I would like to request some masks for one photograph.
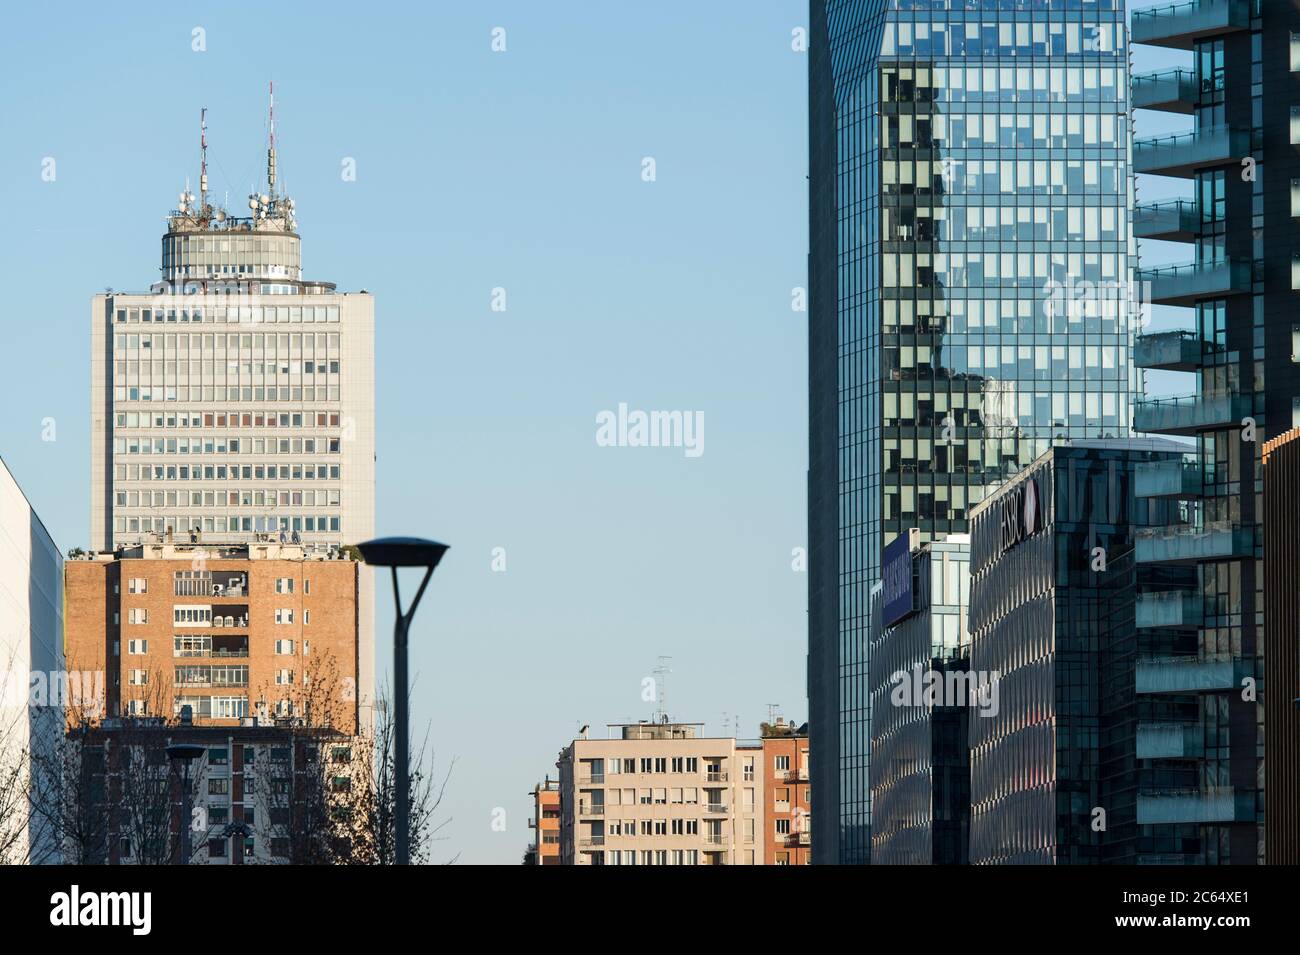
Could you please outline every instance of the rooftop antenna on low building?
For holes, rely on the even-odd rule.
[[[666,705],[666,676],[673,671],[665,664],[672,658],[661,654],[658,658],[659,663],[652,672],[656,675],[656,698],[657,704],[656,723],[668,723]]]

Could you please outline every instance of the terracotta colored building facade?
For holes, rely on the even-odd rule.
[[[811,794],[809,770],[809,739],[806,725],[799,728],[778,718],[775,723],[764,727],[762,742],[763,771],[759,774],[765,784],[764,856],[768,865],[806,865],[811,863]]]
[[[535,835],[535,841],[528,849],[528,864],[539,865],[559,865],[561,861],[560,850],[560,824],[561,814],[559,781],[548,779],[536,785],[531,794],[534,800],[534,816],[530,823]]]
[[[157,717],[171,722],[188,704],[195,726],[237,726],[293,718],[349,734],[357,732],[358,622],[358,563],[294,545],[259,543],[206,547],[201,544],[147,544],[68,561],[65,566],[65,654],[69,671],[105,673],[103,716]],[[76,723],[83,714],[69,712],[69,723]]]

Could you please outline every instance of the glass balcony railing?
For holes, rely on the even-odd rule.
[[[1133,167],[1136,172],[1190,179],[1198,168],[1235,162],[1250,152],[1250,135],[1248,131],[1228,126],[1201,127],[1191,132],[1136,139],[1133,145]]]
[[[1196,790],[1168,790],[1139,793],[1137,799],[1137,824],[1142,825],[1227,823],[1255,821],[1255,795],[1250,790],[1236,790],[1231,787]]]
[[[1179,199],[1148,203],[1139,203],[1134,206],[1133,231],[1136,238],[1191,242],[1200,234],[1201,218],[1197,204],[1192,200]]]
[[[1182,69],[1171,70],[1133,75],[1131,102],[1132,107],[1188,114],[1192,114],[1199,97],[1199,87],[1193,71]]]
[[[1208,524],[1175,525],[1166,527],[1142,528],[1135,532],[1135,557],[1138,563],[1193,563],[1254,557],[1255,552],[1254,529],[1226,522],[1216,522]]]
[[[1134,365],[1141,368],[1186,371],[1196,370],[1202,365],[1203,343],[1198,333],[1189,330],[1179,329],[1141,335],[1136,340],[1134,350]]]
[[[1199,463],[1178,459],[1139,463],[1135,468],[1134,495],[1141,498],[1193,498],[1201,496],[1203,489],[1203,473]]]
[[[1197,759],[1203,756],[1204,750],[1202,729],[1198,724],[1173,722],[1165,723],[1138,723],[1136,735],[1136,756],[1140,759]]]
[[[1189,0],[1184,2],[1132,11],[1131,19],[1131,42],[1191,51],[1194,42],[1200,38],[1247,29],[1250,24],[1250,0]]]
[[[1196,629],[1203,625],[1203,605],[1199,592],[1180,590],[1177,591],[1139,593],[1136,603],[1136,627],[1144,629]]]
[[[1141,289],[1144,300],[1154,304],[1181,306],[1193,306],[1201,298],[1247,293],[1251,291],[1251,266],[1246,262],[1225,259],[1216,261],[1198,262],[1135,271],[1135,278]]]
[[[1243,418],[1252,414],[1252,401],[1247,397],[1230,393],[1183,397],[1139,400],[1134,405],[1134,430],[1145,433],[1184,435],[1194,435],[1204,431],[1240,425]]]
[[[1243,670],[1243,665],[1228,657],[1207,658],[1191,655],[1168,657],[1138,659],[1135,669],[1135,691],[1140,694],[1187,694],[1210,693],[1231,690],[1237,686],[1236,676]]]

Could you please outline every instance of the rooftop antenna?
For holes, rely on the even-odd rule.
[[[206,107],[202,107],[201,112],[201,163],[200,186],[200,214],[207,208],[207,202],[208,182],[206,156]]]
[[[777,714],[780,704],[776,703],[770,703],[766,704],[768,711],[768,721],[769,725],[775,725]]]
[[[267,165],[268,196],[274,200],[276,190],[276,155],[274,113],[274,83],[270,80],[269,89],[269,143]]]
[[[666,661],[670,660],[671,656],[659,655],[658,659],[659,663],[652,672],[657,676],[657,691],[656,695],[658,706],[656,713],[656,723],[667,723],[666,698],[666,676],[672,672],[666,665]]]

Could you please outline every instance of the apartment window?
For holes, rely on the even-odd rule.
[[[148,651],[148,639],[133,639],[128,641],[128,653],[133,655],[146,654]]]
[[[755,790],[751,787],[743,789],[742,798],[742,803],[743,811],[748,812],[753,812],[755,805]]]
[[[284,577],[278,577],[275,581],[275,592],[278,594],[292,594],[294,582],[292,578]]]
[[[147,608],[131,608],[128,612],[128,623],[134,625],[148,624],[148,612]]]
[[[1290,182],[1290,213],[1292,217],[1300,217],[1300,179],[1292,179]]]
[[[273,837],[271,840],[271,854],[278,857],[288,857],[290,853],[289,848],[289,839],[285,837]]]
[[[293,608],[277,608],[275,611],[275,624],[293,624]]]
[[[1300,33],[1292,32],[1290,35],[1290,72],[1300,72]]]
[[[752,818],[748,818],[743,821],[743,839],[745,843],[750,844],[755,843],[756,833],[756,821]]]
[[[137,699],[133,699],[128,702],[128,713],[132,716],[144,716],[148,715],[148,706],[146,700]]]
[[[667,790],[663,788],[658,788],[653,791],[654,797],[654,804],[667,804]]]
[[[683,773],[684,771],[685,761],[683,757],[673,757],[671,771],[676,774]]]
[[[208,840],[208,852],[209,858],[225,858],[227,855],[227,843],[225,839],[217,838]]]
[[[692,774],[698,772],[698,757],[686,757],[686,772]]]
[[[230,780],[226,777],[221,777],[217,778],[208,778],[208,795],[225,795],[229,793],[229,788]]]
[[[303,622],[304,626],[309,625],[310,623],[310,610],[304,610],[303,617]]]
[[[652,804],[652,791],[647,789],[639,791],[639,798],[638,800],[640,804]]]
[[[640,829],[641,835],[646,836],[651,835],[652,827],[652,820],[640,820]]]
[[[304,582],[303,590],[304,594],[310,594],[310,579],[304,578]]]
[[[625,758],[623,761],[623,773],[628,774],[634,774],[635,772],[636,761],[632,758]]]
[[[281,639],[275,641],[275,654],[280,655],[292,655],[294,652],[294,640]]]
[[[1290,143],[1293,145],[1300,144],[1300,107],[1292,106],[1290,109]]]
[[[148,672],[143,669],[131,669],[129,672],[128,684],[134,686],[142,686],[148,684]]]
[[[648,774],[652,772],[653,762],[653,758],[642,758],[640,762],[640,772],[644,774]]]
[[[667,773],[667,758],[655,758],[654,763],[654,773]]]
[[[790,759],[788,755],[779,755],[775,757],[775,772],[782,773],[788,772],[790,765]]]
[[[208,750],[208,763],[212,766],[225,766],[229,764],[229,757],[228,750],[223,747],[213,747]]]
[[[128,592],[131,594],[142,594],[147,593],[147,579],[143,578],[129,578]]]
[[[680,818],[676,818],[671,821],[671,830],[673,835],[685,835],[685,820]]]
[[[289,685],[293,684],[293,670],[289,669],[280,669],[276,671],[276,685]]]
[[[754,757],[745,757],[742,764],[743,780],[752,782],[755,778],[755,761]]]
[[[174,623],[179,626],[210,626],[212,622],[212,608],[208,606],[175,606],[173,610]]]
[[[130,858],[132,854],[131,851],[131,841],[127,836],[120,839],[119,850],[119,854],[121,858]]]
[[[780,818],[775,820],[775,833],[779,836],[785,836],[790,834],[790,818]]]

